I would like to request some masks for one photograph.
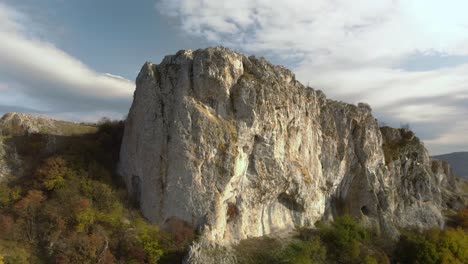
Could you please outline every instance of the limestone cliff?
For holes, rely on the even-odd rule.
[[[352,105],[327,99],[323,93],[302,85],[288,69],[268,63],[264,58],[248,57],[221,47],[194,51],[186,50],[165,58],[159,65],[146,63],[139,74],[133,103],[127,119],[121,153],[120,170],[128,189],[139,202],[144,215],[153,222],[170,228],[174,222],[182,222],[203,234],[206,240],[225,245],[249,237],[261,236],[296,226],[313,226],[318,219],[330,219],[339,214],[348,213],[360,219],[364,224],[371,225],[392,236],[397,236],[396,226],[425,228],[445,225],[441,210],[451,205],[450,201],[458,198],[452,190],[453,179],[446,164],[432,163],[424,146],[412,132],[402,129],[380,128],[367,104]]]

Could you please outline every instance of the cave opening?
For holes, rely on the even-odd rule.
[[[365,206],[365,205],[361,207],[361,211],[364,215],[368,216],[370,213],[370,211],[367,206]]]

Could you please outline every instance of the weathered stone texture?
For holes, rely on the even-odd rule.
[[[166,57],[159,65],[146,63],[138,76],[134,101],[127,119],[121,154],[120,171],[129,190],[140,203],[144,215],[155,224],[167,225],[172,221],[184,221],[195,229],[201,231],[207,240],[222,244],[227,244],[250,237],[262,236],[280,230],[301,226],[313,226],[318,219],[331,219],[339,214],[348,213],[390,235],[397,235],[396,226],[425,228],[445,225],[440,211],[448,205],[443,199],[454,196],[447,189],[451,184],[450,170],[443,166],[433,165],[424,146],[412,132],[400,129],[380,128],[367,104],[352,105],[327,99],[323,93],[303,86],[288,69],[268,63],[264,58],[248,57],[224,48],[211,48],[197,51],[180,51],[175,55]]]

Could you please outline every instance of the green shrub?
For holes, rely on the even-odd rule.
[[[421,233],[416,231],[406,231],[401,237],[397,245],[396,256],[397,260],[403,263],[456,263],[468,263],[468,237],[465,231],[460,228],[456,229],[448,229],[444,231],[436,230],[428,230]]]
[[[322,224],[318,224],[320,235],[324,242],[328,245],[329,249],[328,254],[329,258],[339,262],[354,263],[358,263],[363,261],[365,256],[363,252],[363,244],[368,242],[370,237],[370,232],[354,220],[351,216],[346,215],[341,217],[336,218],[334,222],[329,226]]]
[[[237,256],[239,263],[246,264],[259,264],[280,263],[278,255],[281,249],[281,243],[275,239],[269,238],[253,238],[251,239],[242,240],[236,247]]]
[[[363,263],[364,264],[379,264],[379,261],[375,258],[371,256],[365,256]]]
[[[21,198],[21,190],[22,189],[17,186],[13,187],[9,187],[6,183],[0,183],[0,209],[5,208],[7,208],[17,201]]]
[[[279,252],[278,257],[279,263],[292,264],[312,264],[327,263],[326,261],[327,251],[325,246],[321,242],[319,238],[315,238],[309,241],[303,241],[293,242],[285,247],[284,249]]]
[[[468,230],[468,208],[463,208],[465,209],[460,210],[455,217],[456,223],[459,226],[466,230]]]

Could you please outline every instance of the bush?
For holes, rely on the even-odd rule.
[[[456,229],[448,229],[444,231],[436,230],[429,230],[422,233],[415,231],[406,231],[401,237],[397,245],[396,256],[397,260],[403,263],[456,263],[468,263],[468,237],[465,232],[460,228]]]
[[[314,264],[327,263],[326,259],[327,255],[327,250],[318,237],[309,241],[304,241],[294,242],[285,247],[278,255],[279,263],[296,264]]]
[[[456,224],[463,228],[463,229],[468,230],[468,208],[463,208],[465,209],[460,210],[457,214],[455,218]]]
[[[365,252],[364,249],[365,249],[364,245],[369,242],[370,237],[370,233],[367,229],[363,227],[350,216],[346,215],[335,219],[335,220],[331,225],[327,225],[320,223],[317,225],[319,230],[320,236],[328,246],[328,257],[336,262],[357,263],[363,262],[365,257],[372,252]]]
[[[259,264],[280,263],[278,259],[279,250],[281,249],[281,243],[274,239],[270,238],[253,238],[249,239],[243,240],[236,246],[237,258],[239,263],[248,264]]]
[[[146,226],[139,234],[138,240],[146,255],[146,256],[148,263],[157,263],[161,257],[164,253],[163,249],[160,247],[158,239],[159,239],[159,232],[157,228],[155,227]]]
[[[277,240],[269,238],[260,238],[241,241],[237,248],[239,263],[270,263],[293,264],[326,263],[365,263],[369,264],[380,263],[389,263],[388,257],[371,242],[371,232],[362,226],[349,216],[343,216],[337,218],[333,223],[327,224],[320,222],[316,223],[317,229],[297,228],[298,236],[287,243]]]
[[[0,209],[5,208],[7,208],[17,201],[21,198],[21,189],[18,187],[10,187],[6,184],[4,183],[0,183]]]

